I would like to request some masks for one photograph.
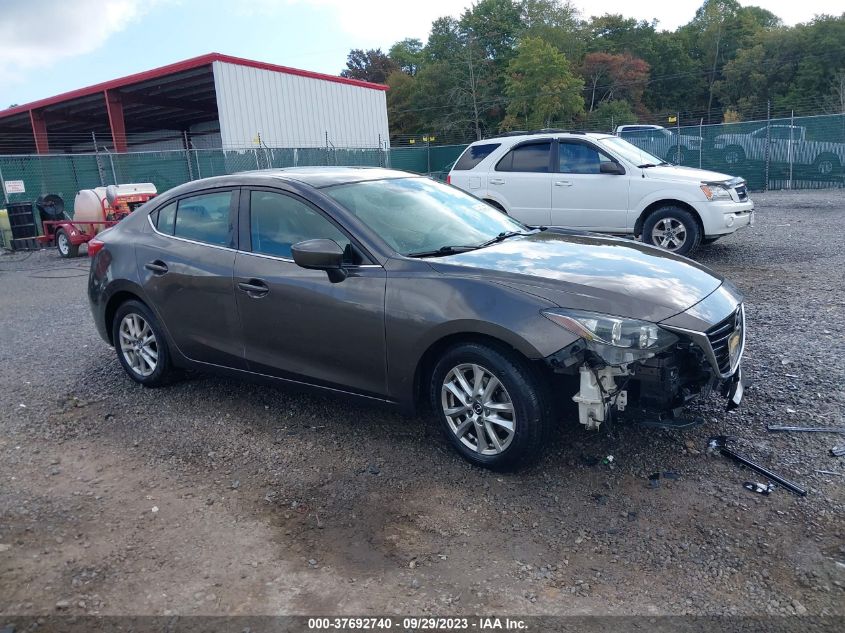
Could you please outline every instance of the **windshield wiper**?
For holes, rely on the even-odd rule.
[[[496,236],[478,245],[477,248],[482,248],[496,243],[501,242],[511,237],[518,236],[526,236],[531,235],[531,233],[518,231],[509,231],[505,232],[501,232]]]
[[[638,165],[638,168],[650,168],[659,166],[668,165],[669,163],[665,161],[661,161],[661,162],[657,164],[649,163]]]
[[[447,245],[435,250],[414,252],[406,254],[406,257],[415,258],[444,256],[475,250],[480,246],[456,245]]]

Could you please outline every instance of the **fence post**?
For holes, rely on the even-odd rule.
[[[794,119],[794,108],[791,112],[790,123],[790,136],[788,152],[789,164],[789,175],[788,188],[790,191],[792,187],[793,173],[793,141]]]
[[[678,111],[676,114],[676,162],[680,165],[681,163],[680,156],[681,158],[680,140],[680,114]]]
[[[95,156],[95,160],[97,165],[98,173],[100,180],[101,186],[105,186],[105,173],[98,149],[95,133],[92,130],[92,139],[94,147]]]
[[[4,205],[9,203],[8,195],[6,191],[4,178],[3,177],[2,173],[2,169],[0,169],[0,187],[2,187],[4,201]]]
[[[183,135],[185,151],[185,155],[188,171],[189,178],[191,181],[194,180],[193,169],[191,161],[190,152],[190,146],[187,134],[187,131],[183,130]]]
[[[197,170],[198,178],[202,179],[201,169],[198,150],[194,149],[193,151],[197,166]]]
[[[768,191],[769,183],[770,157],[770,146],[771,124],[771,103],[769,99],[767,102],[767,115],[766,136],[765,159],[765,169],[764,176],[765,180],[764,185],[764,191]]]
[[[702,154],[704,141],[703,136],[703,117],[701,117],[699,127],[699,139],[700,137],[699,146],[699,169],[702,169]]]

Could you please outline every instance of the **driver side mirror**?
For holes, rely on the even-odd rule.
[[[625,171],[623,167],[619,164],[615,162],[602,162],[600,165],[600,173],[604,174],[619,175],[624,175]]]
[[[342,267],[344,251],[335,241],[328,239],[313,239],[299,242],[293,245],[291,249],[294,261],[297,265],[305,269],[322,270],[326,272],[330,281],[337,284],[347,278],[347,271]]]

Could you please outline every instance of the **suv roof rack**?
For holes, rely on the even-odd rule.
[[[485,140],[489,139],[531,135],[544,134],[563,134],[561,133],[583,135],[587,133],[586,131],[549,128],[542,128],[544,129],[532,130],[517,130],[505,132],[488,137]]]

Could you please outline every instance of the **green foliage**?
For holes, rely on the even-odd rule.
[[[592,130],[608,132],[613,132],[616,126],[621,125],[635,123],[638,121],[636,114],[632,111],[631,106],[626,100],[610,100],[604,102],[595,109],[589,116],[587,120],[587,127]]]
[[[584,111],[583,80],[573,74],[565,56],[548,43],[538,37],[527,37],[522,40],[516,50],[516,55],[509,64],[505,81],[505,91],[509,99],[502,128],[507,130],[521,127],[532,129],[551,127],[553,123],[569,123]]]
[[[845,17],[822,15],[807,23],[787,28],[774,13],[756,6],[743,6],[736,0],[704,0],[691,21],[672,32],[657,29],[657,20],[638,20],[610,13],[584,19],[566,0],[478,0],[458,18],[445,17],[434,20],[426,43],[411,38],[396,42],[385,55],[381,50],[351,50],[344,76],[390,84],[387,96],[392,134],[450,133],[455,138],[471,138],[507,127],[541,127],[548,122],[567,122],[586,108],[591,127],[601,111],[602,122],[630,116],[649,121],[664,120],[667,114],[679,112],[684,123],[721,121],[726,110],[746,121],[765,116],[768,101],[774,116],[842,111],[845,106]]]

